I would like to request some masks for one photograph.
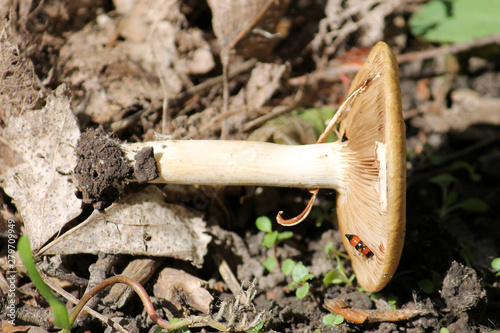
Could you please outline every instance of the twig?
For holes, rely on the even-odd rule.
[[[441,47],[429,50],[406,53],[401,55],[397,56],[398,63],[412,62],[413,61],[427,59],[435,57],[439,55],[449,53],[454,54],[469,50],[473,48],[480,47],[491,44],[500,44],[500,34],[496,34],[486,37],[472,40],[468,42],[462,43],[456,43],[452,45],[446,46]]]
[[[439,163],[431,165],[425,165],[419,168],[417,168],[413,174],[409,176],[409,180],[415,182],[421,179],[427,179],[438,173],[440,173],[443,171],[441,167],[450,163],[451,162],[464,157],[480,149],[482,149],[500,140],[500,134],[496,134],[483,140],[469,146],[461,150],[447,156],[446,156],[439,161]]]
[[[267,121],[283,114],[290,112],[290,111],[294,109],[290,106],[284,106],[280,105],[273,108],[272,111],[266,114],[246,123],[242,128],[241,132],[245,132],[253,128],[261,125]]]
[[[223,76],[221,75],[216,77],[209,79],[193,87],[178,95],[175,99],[177,100],[181,100],[197,94],[203,91],[223,82]],[[228,78],[234,77],[249,70],[254,67],[257,62],[257,59],[251,59],[236,66],[228,72]]]
[[[62,271],[60,268],[54,267],[52,263],[42,262],[37,265],[39,269],[49,276],[58,278],[58,279],[67,281],[79,287],[84,287],[88,285],[88,279],[82,278],[76,275]]]
[[[219,253],[214,253],[213,257],[215,261],[218,266],[219,272],[231,291],[235,297],[240,295],[242,303],[246,303],[247,299],[243,292],[240,284],[235,276],[231,270],[228,264],[224,259]]]

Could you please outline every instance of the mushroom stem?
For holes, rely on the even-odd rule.
[[[134,164],[136,154],[144,148],[152,146],[159,173],[159,177],[151,181],[157,183],[194,184],[213,185],[251,185],[308,188],[324,188],[337,189],[342,187],[344,170],[347,166],[347,148],[345,144],[340,142],[294,146],[282,145],[270,143],[249,141],[185,140],[168,140],[161,141],[138,143],[127,143],[121,144],[121,148],[126,158]]]

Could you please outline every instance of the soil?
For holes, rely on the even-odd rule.
[[[203,215],[207,233],[212,237],[200,268],[180,259],[115,254],[88,254],[45,255],[37,257],[40,267],[54,282],[80,299],[89,285],[100,282],[93,270],[97,268],[103,278],[119,274],[135,259],[154,259],[149,273],[140,280],[151,297],[162,268],[175,268],[207,282],[202,286],[211,296],[200,294],[187,283],[177,287],[174,301],[153,296],[153,305],[162,318],[197,315],[208,310],[209,315],[236,329],[249,331],[257,322],[264,321],[261,332],[378,332],[487,332],[500,329],[500,278],[490,264],[500,255],[500,122],[494,117],[500,113],[500,52],[497,45],[471,46],[463,52],[424,57],[422,51],[439,48],[410,34],[406,23],[420,0],[384,10],[380,26],[373,26],[372,33],[385,41],[400,55],[416,52],[415,60],[399,64],[407,141],[407,215],[405,243],[399,266],[393,279],[380,293],[366,293],[355,282],[323,285],[325,275],[340,264],[348,277],[352,274],[349,258],[326,255],[325,248],[333,241],[333,250],[344,252],[334,210],[335,192],[321,189],[309,220],[289,229],[273,223],[273,230],[294,232],[292,237],[268,248],[261,245],[265,233],[257,229],[255,219],[262,215],[273,220],[279,210],[289,216],[300,213],[310,196],[307,190],[281,188],[225,187],[158,185],[167,203],[179,205]],[[84,161],[74,171],[76,181],[86,190],[73,194],[84,200],[80,215],[67,221],[61,233],[80,224],[96,209],[102,211],[122,198],[143,191],[157,176],[152,149],[140,153],[135,171],[125,163],[117,143],[147,141],[165,135],[173,139],[246,139],[256,130],[273,133],[275,138],[302,143],[315,126],[299,121],[296,111],[339,104],[345,96],[348,84],[374,42],[363,26],[353,32],[344,21],[334,35],[325,34],[325,9],[320,1],[299,1],[272,10],[284,37],[253,49],[249,38],[229,52],[228,100],[224,101],[223,69],[224,57],[218,57],[227,44],[220,34],[235,38],[227,26],[212,28],[213,2],[196,0],[156,2],[128,7],[119,1],[91,0],[77,1],[16,2],[1,9],[2,75],[1,135],[13,117],[45,107],[49,95],[63,83],[71,90],[71,106],[82,135],[75,154]],[[21,267],[16,276],[16,327],[10,325],[6,314],[8,283],[1,282],[2,332],[39,332],[56,330],[46,322],[49,307]],[[153,332],[155,327],[136,295],[125,296],[122,304],[103,302],[104,294],[98,294],[93,308],[131,332]],[[8,277],[8,220],[16,220],[16,238],[23,233],[24,216],[2,182],[0,197],[1,277]],[[299,300],[291,276],[284,276],[279,267],[269,271],[261,265],[269,256],[281,264],[287,259],[303,263],[314,276],[310,281],[310,293]],[[349,309],[373,310],[374,319],[361,324],[347,321],[331,326],[323,325],[327,301],[344,299]],[[87,314],[75,324],[73,331],[112,332],[111,326]],[[257,292],[236,299],[230,284],[220,269],[222,261],[244,289]],[[18,154],[7,155],[9,143],[1,137],[2,169],[19,163]],[[256,63],[251,57],[265,63],[262,85],[247,86]],[[392,322],[385,315],[395,308],[412,312]],[[133,176],[142,182],[116,187],[116,182]],[[191,332],[216,331],[212,327],[193,327]],[[292,133],[286,133],[281,124],[294,124]],[[141,234],[146,245],[153,235]],[[360,20],[369,13],[359,11],[356,18]],[[151,8],[162,15],[153,19]],[[205,310],[207,297],[214,297]],[[471,109],[482,118],[469,115]],[[97,164],[102,170],[92,174]]]

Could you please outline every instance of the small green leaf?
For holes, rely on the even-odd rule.
[[[256,219],[256,225],[259,230],[264,232],[268,233],[272,232],[272,224],[271,220],[267,217],[265,216],[261,216]]]
[[[269,272],[273,270],[277,267],[278,264],[275,258],[273,257],[267,257],[262,264]]]
[[[458,197],[458,192],[455,190],[451,190],[449,193],[447,199],[446,197],[446,202],[443,204],[447,207],[451,206],[452,205],[457,201]]]
[[[441,328],[439,332],[442,333],[449,333],[449,330],[448,329],[443,327],[444,328]]]
[[[287,259],[282,262],[281,269],[284,275],[287,276],[291,274],[295,266],[295,262],[291,259]]]
[[[292,273],[292,277],[293,281],[300,282],[306,281],[305,280],[305,278],[309,273],[306,267],[300,262],[294,266]]]
[[[278,231],[273,231],[273,232],[265,234],[261,245],[266,247],[269,248],[276,242],[278,235]]]
[[[423,291],[428,294],[432,294],[434,291],[435,287],[434,282],[428,279],[424,279],[419,281],[418,280],[418,285],[422,291]]]
[[[285,231],[278,234],[278,240],[280,241],[292,238],[294,234],[292,231]]]
[[[329,315],[325,315],[322,320],[323,324],[327,326],[332,326],[334,321],[335,321],[335,315],[333,314],[327,314]]]
[[[331,241],[327,243],[324,250],[325,254],[329,257],[331,257],[331,255],[334,250],[334,242]]]
[[[344,282],[340,277],[337,271],[335,270],[330,270],[325,276],[323,280],[323,284],[326,286],[332,284],[341,284]]]
[[[309,273],[304,277],[303,281],[307,281],[312,279],[316,277],[312,274],[310,273]]]
[[[329,315],[325,315],[322,320],[324,325],[328,326],[339,325],[344,322],[344,317],[341,315],[327,314]]]
[[[500,24],[498,24],[498,14],[500,11],[500,1],[496,0],[476,0],[472,1],[468,0],[435,0],[428,3],[412,15],[409,21],[409,25],[413,34],[422,36],[429,41],[434,42],[448,43],[467,42],[475,38],[479,38],[489,36],[500,32]]]
[[[322,332],[318,329],[316,329],[312,332],[315,333],[320,333]]]
[[[445,173],[434,177],[430,179],[431,182],[439,185],[444,188],[448,187],[448,186],[456,181],[456,178],[452,176],[452,175],[448,173]]]
[[[262,329],[264,325],[264,321],[259,322],[254,328],[251,328],[253,329],[249,332],[254,333],[259,333],[261,329]]]
[[[492,261],[491,265],[493,269],[500,272],[500,258],[496,258]]]
[[[470,198],[466,200],[457,205],[458,207],[463,209],[468,212],[473,213],[483,213],[489,210],[489,206],[483,200],[476,198]]]
[[[315,108],[310,109],[306,109],[300,113],[300,117],[304,118],[312,124],[314,128],[314,130],[318,136],[323,133],[326,127],[325,122],[329,119],[335,114],[336,110],[330,107],[325,107],[317,109]],[[331,132],[327,137],[326,142],[332,142],[336,140],[336,137]]]
[[[437,272],[433,271],[432,274],[432,281],[435,287],[436,286],[441,286],[442,282],[442,275]]]
[[[305,284],[300,287],[296,290],[296,296],[299,300],[300,299],[304,298],[308,294],[310,286],[309,283],[306,282]]]

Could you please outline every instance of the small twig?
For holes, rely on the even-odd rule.
[[[193,87],[178,95],[175,99],[178,100],[182,100],[199,93],[214,86],[223,83],[223,75],[221,75],[216,77],[209,79]],[[257,59],[251,59],[243,63],[237,65],[228,72],[228,78],[232,78],[240,74],[248,71],[254,67],[257,62]]]
[[[235,297],[240,296],[243,303],[247,301],[246,297],[242,291],[240,284],[227,263],[222,257],[219,253],[214,253],[213,257],[215,261],[218,266],[219,272],[230,290]]]
[[[415,169],[414,174],[410,175],[409,178],[413,182],[422,179],[427,179],[438,173],[440,173],[443,171],[441,167],[466,156],[476,151],[484,148],[500,140],[500,134],[497,134],[480,141],[454,153],[444,157],[436,164],[429,165],[425,165],[419,168]]]
[[[439,55],[449,53],[454,54],[466,51],[473,48],[480,47],[491,44],[500,44],[500,34],[496,34],[486,37],[472,40],[468,42],[462,43],[457,43],[450,45],[423,51],[411,52],[397,56],[398,63],[402,63],[433,58]]]
[[[354,90],[342,104],[337,111],[334,116],[330,121],[323,133],[320,136],[317,141],[317,143],[326,143],[326,138],[334,128],[340,118],[358,95],[366,90],[373,80],[377,79],[381,75],[378,72],[375,76],[367,79]]]
[[[261,125],[267,121],[274,118],[289,112],[293,109],[289,106],[280,106],[273,107],[272,111],[251,121],[248,122],[244,125],[243,126],[241,131],[244,132],[248,131],[253,128]]]
[[[87,293],[97,285],[106,279],[110,270],[116,263],[118,259],[116,255],[109,255],[101,253],[98,257],[97,261],[89,266],[89,271],[90,275],[89,278],[89,282],[84,293]],[[92,308],[98,303],[98,299],[93,299],[95,300],[90,301],[87,305]]]
[[[84,287],[88,285],[89,280],[70,273],[67,273],[56,267],[50,263],[42,262],[37,265],[38,268],[46,274],[52,277],[55,277],[61,280],[67,281],[79,287]]]
[[[163,262],[165,258],[159,258],[153,259],[146,258],[142,259],[135,259],[128,263],[127,267],[123,270],[121,274],[132,278],[141,284],[145,284],[152,276]],[[117,284],[112,287],[108,294],[103,300],[104,304],[110,305],[111,308],[116,309],[123,307],[128,300],[133,296],[133,291],[125,285]]]

